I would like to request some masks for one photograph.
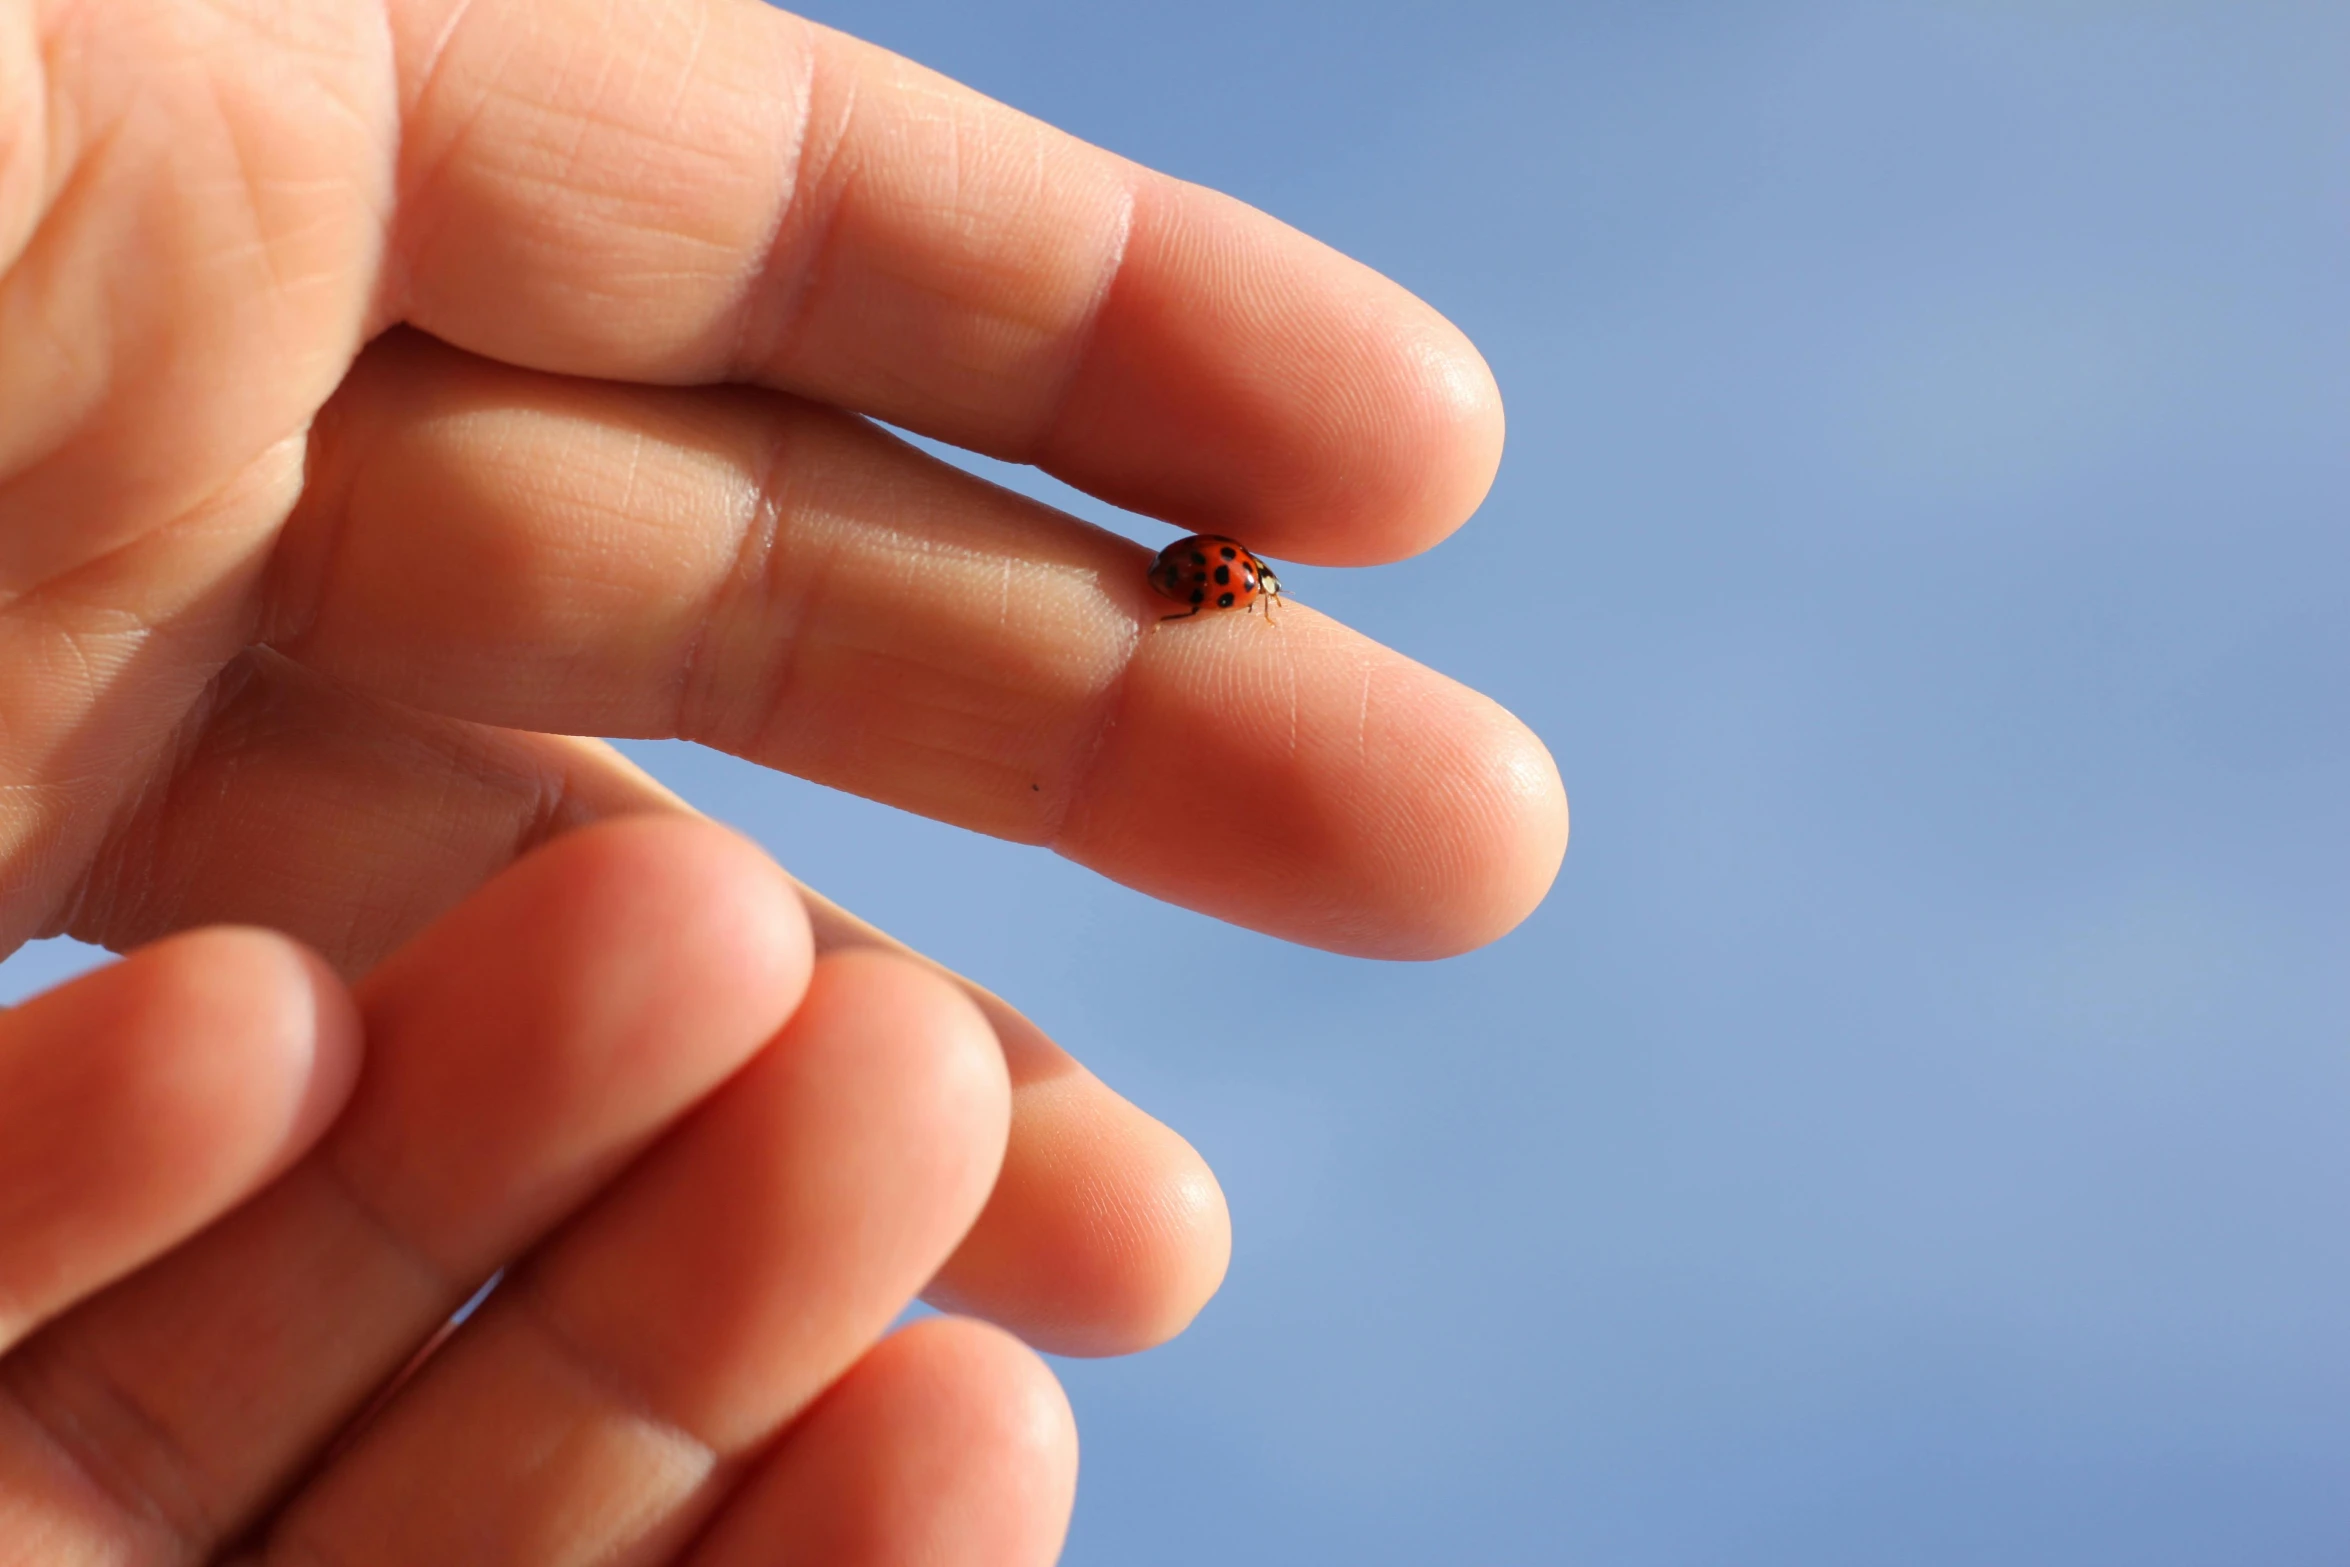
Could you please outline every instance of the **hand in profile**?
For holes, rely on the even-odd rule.
[[[527,849],[603,818],[683,807],[591,734],[682,737],[990,834],[1044,845],[1146,892],[1292,939],[1371,956],[1441,956],[1506,931],[1548,887],[1566,832],[1557,777],[1540,745],[1501,709],[1304,608],[1161,625],[1141,548],[938,464],[860,416],[1046,470],[1107,500],[1291,560],[1368,564],[1426,548],[1468,515],[1497,462],[1501,416],[1484,365],[1450,325],[1388,283],[1252,210],[1085,146],[890,56],[746,0],[607,8],[563,0],[54,0],[0,17],[0,761],[5,940],[61,931],[121,950],[222,923],[286,932],[325,967],[252,935],[184,935],[74,994],[133,998],[89,1068],[236,1061],[237,1019],[357,980],[368,1019],[356,1117],[406,1037],[373,1010],[435,964],[413,956],[525,884],[492,879]],[[47,1481],[174,1545],[147,1559],[199,1559],[273,1503],[388,1373],[338,1337],[320,1255],[238,1273],[295,1292],[230,1316],[304,1323],[311,1342],[206,1349],[151,1322],[108,1341],[102,1305],[204,1252],[178,1235],[252,1192],[327,1116],[202,1145],[235,1174],[173,1184],[173,1224],[106,1236],[101,1153],[139,1115],[90,1088],[61,1090],[7,1191],[81,1237],[79,1264],[26,1252],[0,1321],[76,1352],[12,1360],[7,1386],[59,1467]],[[931,1299],[1070,1353],[1133,1350],[1180,1330],[1222,1276],[1223,1202],[1197,1156],[992,998],[978,997],[1011,1087],[1001,1170],[929,1284]],[[498,1118],[531,1110],[574,1152],[600,1146],[594,1107],[451,1070],[429,1115],[527,1172],[538,1133]],[[816,974],[781,1038],[860,982],[945,1002],[886,938],[803,890]],[[659,1275],[615,1267],[591,1291],[686,1368],[734,1343],[695,1309],[768,1310],[757,1290],[673,1299]],[[558,1256],[631,1189],[600,1166],[500,1229],[486,1190],[468,1267]],[[598,945],[474,978],[483,1016],[551,1006],[592,1035]],[[423,1439],[399,1452],[401,1493],[459,1528],[477,1451]],[[339,1404],[246,1440],[275,1417],[220,1355],[338,1389]],[[703,1127],[760,1068],[734,1060],[644,1109],[643,1139],[713,1094]],[[13,1018],[12,1070],[65,1071],[89,1025]],[[578,1344],[577,1375],[660,1410],[632,1373]],[[579,1529],[652,1542],[684,1512],[626,1519],[585,1509]],[[677,1464],[751,1462],[677,1414]],[[267,1449],[266,1473],[207,1490],[212,1457]],[[450,1347],[479,1363],[537,1286]],[[953,1323],[906,1341],[948,1340],[1030,1368],[1005,1342]],[[425,1254],[432,1310],[469,1272]],[[105,1536],[64,1534],[42,1560],[106,1555]],[[564,1467],[517,1426],[496,1451]],[[364,1361],[355,1381],[301,1357]],[[549,1535],[526,1558],[588,1549]]]

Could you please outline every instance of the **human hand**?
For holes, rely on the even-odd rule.
[[[316,957],[272,934],[218,928],[170,939],[0,1017],[0,1563],[61,1567],[248,1559],[282,1563],[959,1563],[1003,1567],[1052,1559],[1074,1494],[1075,1443],[1066,1405],[1044,1364],[1009,1336],[966,1319],[932,1319],[874,1343],[980,1211],[1005,1146],[1010,1091],[994,1034],[962,990],[913,960],[867,951],[816,957],[794,886],[753,845],[692,817],[642,818],[570,834],[497,877],[348,992]],[[388,1398],[384,1390],[472,1291],[501,1266],[506,1279],[461,1332]],[[336,1437],[375,1401],[356,1437]]]
[[[200,0],[49,0],[0,12],[0,821],[0,941],[60,930],[119,949],[221,921],[285,930],[356,977],[534,843],[595,819],[678,804],[609,749],[552,732],[681,736],[995,835],[1043,844],[1145,891],[1302,942],[1380,956],[1438,956],[1507,930],[1546,889],[1565,840],[1564,800],[1540,744],[1491,703],[1299,607],[1274,628],[1222,616],[1160,630],[1140,548],[936,464],[842,409],[1049,470],[1109,500],[1307,562],[1390,560],[1437,541],[1475,506],[1497,461],[1501,416],[1483,363],[1442,319],[1372,274],[1237,203],[1130,166],[882,53],[745,0],[601,8],[576,0],[339,0],[291,6]],[[1220,1279],[1228,1239],[1220,1194],[1193,1152],[988,997],[1014,1089],[1010,1141],[988,1208],[934,1282],[932,1297],[1075,1353],[1134,1349],[1179,1330]],[[820,950],[886,940],[811,896]]]

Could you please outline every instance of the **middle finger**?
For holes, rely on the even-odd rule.
[[[859,420],[785,397],[738,390],[651,390],[517,372],[402,333],[377,344],[319,423],[308,492],[280,551],[268,636],[289,655],[394,700],[481,722],[533,729],[693,738],[797,774],[1005,838],[1042,844],[1151,894],[1288,938],[1365,955],[1426,958],[1481,944],[1513,926],[1546,890],[1564,846],[1565,802],[1547,752],[1491,701],[1300,608],[1274,627],[1238,614],[1163,626],[1136,546],[927,458]]]

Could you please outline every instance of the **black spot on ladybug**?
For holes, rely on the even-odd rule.
[[[1234,595],[1230,592],[1225,592],[1219,596],[1217,603],[1220,608],[1230,608],[1234,603]]]
[[[1190,594],[1190,602],[1196,605],[1202,603],[1205,597],[1204,590],[1196,589]],[[1228,605],[1230,601],[1230,595],[1225,595],[1225,601]]]
[[[1220,551],[1222,559],[1226,561],[1231,561],[1237,558],[1236,549],[1230,546],[1225,546]]]
[[[1206,556],[1197,550],[1190,553],[1191,563],[1196,566],[1203,567],[1207,564]]]
[[[1214,576],[1216,581],[1219,585],[1229,584],[1231,580],[1231,567],[1227,565],[1220,565],[1215,568]]]

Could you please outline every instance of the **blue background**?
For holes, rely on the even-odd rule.
[[[1441,966],[1382,966],[1295,949],[1148,902],[1058,862],[672,746],[635,749],[701,805],[750,827],[811,882],[1005,993],[1210,1156],[1234,1203],[1237,1249],[1226,1291],[1178,1344],[1133,1361],[1063,1365],[1087,1440],[1071,1563],[1106,1564],[2336,1564],[2350,1558],[2350,429],[2350,6],[2230,1],[1541,5],[917,0],[812,11],[1130,156],[1241,195],[1401,279],[1481,343],[1509,399],[1511,446],[1491,502],[1432,556],[1371,572],[1284,569],[1298,595],[1505,701],[1554,747],[1575,803],[1576,838],[1551,901],[1500,946]],[[1241,972],[1269,998],[1257,1024],[1229,1032],[1137,1000],[1166,967]],[[977,466],[1143,539],[1167,535],[1049,483]],[[0,973],[17,993],[80,959],[51,945]]]

